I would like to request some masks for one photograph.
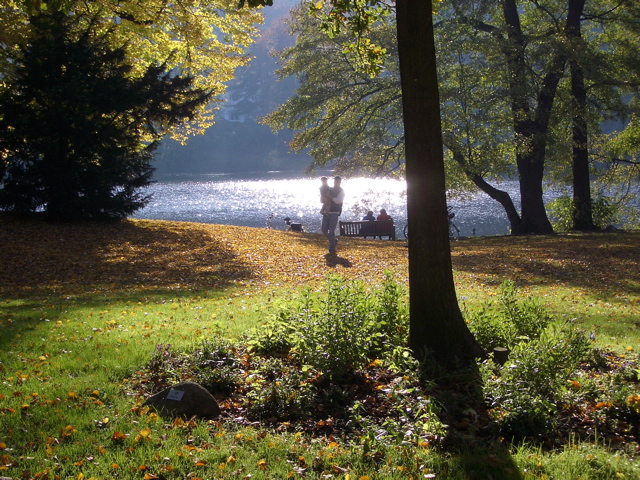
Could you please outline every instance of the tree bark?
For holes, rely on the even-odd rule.
[[[469,170],[464,156],[453,142],[446,145],[452,153],[454,161],[461,167],[465,174],[477,187],[499,203],[504,209],[510,224],[512,232],[522,230],[522,221],[513,201],[508,192],[498,189],[490,184],[478,173]]]
[[[478,174],[472,174],[470,177],[474,184],[502,206],[506,212],[512,232],[522,230],[522,221],[508,192],[498,189],[490,184]]]
[[[587,144],[588,140],[587,122],[585,117],[586,105],[586,92],[582,68],[575,62],[571,62],[571,73],[572,93],[575,109],[572,128],[573,152],[572,172],[573,176],[573,203],[572,218],[574,230],[592,230],[596,228],[593,221],[588,152]]]
[[[588,143],[588,128],[586,116],[587,105],[587,93],[584,80],[584,71],[576,59],[570,60],[571,92],[573,99],[573,117],[572,136],[573,144],[572,148],[573,160],[572,166],[573,174],[573,209],[572,213],[573,229],[578,230],[594,230],[595,226],[593,222],[591,191],[590,184]],[[581,28],[580,20],[567,25],[567,35],[573,48],[580,48]],[[570,0],[570,11],[582,12],[586,0]]]
[[[514,125],[514,132],[518,141],[516,148],[516,160],[519,176],[521,200],[521,222],[518,230],[512,231],[513,235],[531,233],[541,234],[554,233],[551,224],[547,217],[543,199],[544,160],[546,147],[546,138],[553,99],[564,68],[565,61],[556,59],[546,77],[539,95],[536,111],[532,113],[527,94],[530,90],[526,76],[525,41],[520,22],[519,14],[515,0],[503,0],[503,13],[507,27],[507,40],[503,47],[509,69],[511,106]]]
[[[447,369],[472,364],[475,358],[486,355],[468,329],[460,311],[454,285],[448,232],[445,176],[435,51],[432,18],[432,0],[397,0],[396,7],[399,58],[405,139],[408,223],[411,234],[409,241],[410,325],[409,344],[418,359],[432,358],[439,365]]]

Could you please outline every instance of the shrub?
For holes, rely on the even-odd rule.
[[[308,290],[298,299],[282,308],[258,331],[250,342],[254,351],[262,353],[287,352],[298,362],[318,370],[331,379],[339,379],[366,365],[370,361],[399,345],[406,345],[406,335],[408,330],[407,311],[402,289],[388,275],[379,292],[366,291],[363,283],[358,281],[348,282],[337,276],[331,276],[328,280],[325,296],[317,295]]]
[[[549,434],[554,428],[553,415],[558,411],[560,400],[570,380],[575,376],[580,364],[588,355],[591,346],[586,336],[568,324],[553,326],[544,331],[537,339],[518,343],[511,352],[509,360],[503,367],[496,369],[490,362],[485,362],[481,368],[485,390],[485,394],[505,433],[518,437],[532,437]]]
[[[376,351],[387,352],[397,346],[403,346],[407,344],[408,332],[408,306],[405,300],[406,296],[406,291],[401,285],[394,281],[391,275],[387,273],[384,280],[379,294],[374,297],[375,301],[375,319],[374,330],[376,334],[376,338],[374,342],[374,347]]]
[[[620,204],[610,197],[599,195],[592,200],[592,206],[591,204],[593,223],[596,228],[603,228],[611,224],[619,222],[622,218]],[[553,227],[555,231],[567,232],[573,230],[573,220],[574,202],[572,197],[566,196],[560,196],[546,205],[550,214]]]
[[[317,393],[315,388],[305,372],[284,363],[280,358],[270,358],[264,362],[249,380],[252,388],[247,392],[246,401],[248,419],[255,420],[275,419],[279,421],[285,421],[300,418],[311,414]]]
[[[519,299],[517,289],[514,283],[510,281],[505,281],[501,284],[500,297],[497,305],[491,302],[484,302],[477,311],[467,312],[469,327],[476,337],[478,341],[487,351],[491,351],[496,347],[505,347],[512,348],[522,341],[528,341],[537,339],[551,322],[552,317],[538,300],[534,298],[525,298]]]
[[[196,380],[205,388],[212,393],[233,391],[239,383],[239,377],[241,369],[241,363],[237,355],[237,350],[232,344],[225,340],[218,338],[204,341],[193,357],[192,362],[195,362]]]

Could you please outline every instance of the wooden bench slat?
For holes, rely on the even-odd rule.
[[[365,221],[339,222],[340,235],[348,237],[389,237],[389,240],[395,240],[396,238],[395,226],[392,220],[376,220],[374,221]]]

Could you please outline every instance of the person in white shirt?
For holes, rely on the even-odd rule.
[[[326,236],[329,242],[329,254],[336,254],[337,241],[335,232],[338,222],[338,218],[342,211],[343,202],[345,194],[344,190],[341,187],[341,177],[337,176],[334,179],[333,186],[328,193],[331,200],[331,204],[328,213],[323,215],[321,230],[324,236]]]

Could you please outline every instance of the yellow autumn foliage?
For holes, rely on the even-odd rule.
[[[252,44],[258,34],[257,25],[262,22],[262,15],[259,9],[239,8],[237,0],[185,0],[178,2],[163,0],[124,0],[117,2],[109,0],[96,0],[89,2],[78,0],[39,2],[24,0],[6,0],[0,7],[0,78],[4,80],[11,77],[13,64],[20,46],[28,43],[30,32],[29,15],[39,10],[46,2],[49,9],[63,6],[87,22],[96,18],[100,29],[106,31],[110,29],[114,47],[126,45],[129,57],[135,68],[134,73],[142,73],[149,64],[166,64],[168,69],[194,76],[196,86],[213,91],[215,96],[221,96],[226,90],[225,82],[233,79],[236,68],[248,63],[249,57],[245,54],[246,48]],[[171,132],[175,139],[184,140],[187,136],[201,132],[213,123],[215,102],[200,110],[198,117],[190,123],[183,125]]]

